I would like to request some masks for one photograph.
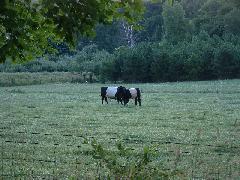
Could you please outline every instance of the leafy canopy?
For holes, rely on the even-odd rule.
[[[35,57],[40,56],[45,53],[54,51],[49,44],[48,41],[59,42],[64,41],[74,45],[79,34],[86,35],[88,36],[94,34],[94,28],[97,23],[101,23],[105,24],[110,23],[115,19],[124,19],[129,23],[137,25],[137,22],[143,13],[143,4],[142,0],[54,0],[56,1],[48,0],[0,0],[0,62],[4,62],[8,58],[16,62],[22,62],[30,60]]]

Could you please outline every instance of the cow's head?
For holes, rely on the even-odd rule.
[[[123,99],[126,88],[122,86],[120,86],[117,88],[117,92],[115,96],[117,97],[115,98],[122,99]]]
[[[130,97],[131,99],[131,94],[128,88],[127,90],[125,87],[123,95],[124,106],[125,105],[129,102]]]

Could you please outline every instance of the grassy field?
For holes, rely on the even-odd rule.
[[[117,156],[117,164],[122,167],[131,167],[131,163],[138,163],[144,148],[148,146],[151,152],[148,157],[149,161],[145,167],[152,178],[156,170],[169,174],[175,172],[176,176],[170,178],[201,179],[238,179],[240,175],[240,80],[186,82],[176,83],[146,84],[125,84],[126,87],[139,87],[142,91],[142,107],[135,106],[132,100],[126,107],[117,104],[113,99],[109,104],[101,105],[100,90],[101,84],[55,84],[9,87],[0,87],[0,123],[0,179],[26,178],[50,178],[63,179],[67,178],[94,179],[98,177],[105,177],[109,174],[113,176],[105,161],[95,157],[96,153],[91,142],[97,141],[108,153],[117,152],[116,144],[120,142],[131,151],[130,157]]]
[[[74,83],[81,83],[86,81],[86,80],[89,81],[89,75],[86,75],[84,80],[84,78],[81,73],[65,72],[36,72],[32,73],[28,72],[14,73],[5,73],[1,72],[0,75],[0,86],[12,86],[31,85],[41,84],[54,83],[65,83],[69,82]],[[96,77],[93,77],[93,81],[96,81]]]

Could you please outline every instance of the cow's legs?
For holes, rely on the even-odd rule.
[[[104,96],[102,96],[102,103],[103,105],[104,97]]]
[[[141,100],[139,96],[137,99],[138,103],[139,101],[139,106],[141,106]]]
[[[129,99],[124,99],[124,107],[129,101]]]
[[[138,100],[136,96],[135,101],[135,105],[137,105],[137,102]]]
[[[122,100],[121,98],[117,98],[118,105],[120,101],[121,105],[122,103],[123,105]]]
[[[105,96],[105,100],[107,103],[108,104],[107,96],[106,98]]]

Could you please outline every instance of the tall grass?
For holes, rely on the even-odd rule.
[[[65,82],[74,83],[82,83],[87,81],[88,79],[89,81],[89,77],[88,73],[87,75],[79,73],[65,72],[42,72],[36,73],[22,72],[20,73],[0,73],[0,86],[13,86],[32,85],[37,84],[56,83],[67,83]],[[97,78],[93,77],[93,81],[97,80],[95,79]]]

